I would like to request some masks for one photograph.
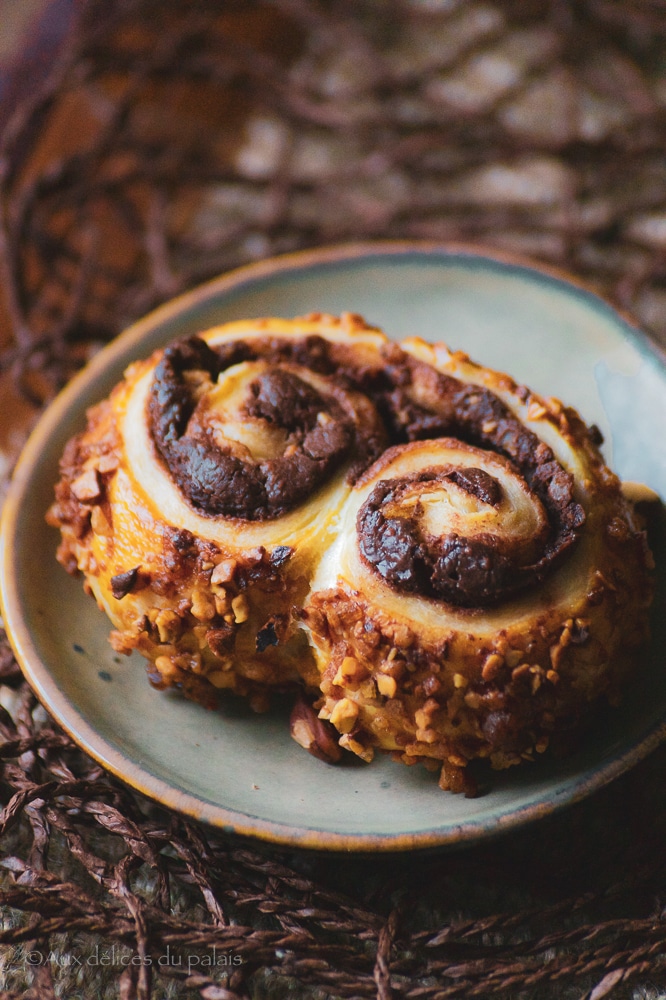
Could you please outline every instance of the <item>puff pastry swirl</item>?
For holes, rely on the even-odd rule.
[[[465,355],[413,340],[406,343],[404,397],[427,414],[442,436],[390,447],[357,482],[344,506],[337,540],[321,561],[304,612],[322,669],[320,713],[338,728],[344,745],[369,760],[375,748],[391,751],[408,764],[420,760],[441,762],[441,787],[462,791],[468,786],[465,769],[470,760],[484,756],[500,769],[544,750],[554,734],[574,725],[602,695],[615,700],[632,662],[631,653],[645,637],[647,609],[651,596],[649,551],[616,477],[604,464],[593,438],[576,413],[554,400],[543,400],[503,375],[473,364]]]
[[[173,345],[131,366],[111,397],[90,412],[87,429],[67,447],[49,520],[62,531],[59,559],[70,571],[83,570],[87,586],[115,624],[114,647],[147,656],[150,680],[158,687],[174,685],[207,704],[220,687],[247,696],[261,709],[271,689],[302,687],[340,745],[369,761],[377,749],[440,769],[443,789],[470,790],[467,763],[479,757],[503,768],[544,750],[554,735],[576,724],[600,698],[616,699],[632,665],[632,653],[646,637],[651,559],[644,535],[615,475],[604,465],[595,437],[574,411],[519,386],[509,376],[475,365],[462,353],[411,338],[397,345],[357,317],[313,315],[291,321],[271,319],[231,323]]]

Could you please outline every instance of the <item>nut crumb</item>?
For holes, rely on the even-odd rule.
[[[89,469],[77,478],[71,485],[71,490],[77,500],[83,503],[89,503],[100,498],[101,494],[101,490],[99,478],[96,470]]]
[[[348,698],[344,698],[337,702],[331,713],[330,721],[341,733],[346,734],[350,733],[356,722],[359,712],[359,707],[355,702]]]
[[[314,756],[327,763],[337,763],[342,755],[335,730],[320,714],[319,718],[312,706],[301,695],[296,702],[290,716],[290,732],[293,739],[302,747]]]
[[[231,602],[231,606],[235,622],[238,624],[245,622],[249,617],[249,605],[246,596],[243,594],[238,594]]]

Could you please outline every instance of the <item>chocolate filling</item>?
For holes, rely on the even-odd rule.
[[[501,485],[481,469],[468,468],[451,473],[435,469],[378,483],[360,509],[357,518],[357,532],[361,556],[388,583],[398,590],[448,602],[460,607],[480,607],[497,603],[510,597],[543,578],[573,542],[573,534],[567,531],[551,536],[538,560],[530,565],[521,565],[508,549],[505,539],[486,533],[467,538],[454,533],[438,538],[426,532],[419,523],[419,506],[412,506],[398,516],[387,516],[382,509],[387,504],[399,503],[401,493],[414,484],[453,481],[489,505],[498,506],[501,499]]]
[[[452,536],[439,540],[422,538],[414,519],[385,518],[380,508],[402,480],[380,482],[361,509],[357,523],[361,553],[368,563],[396,589],[446,600],[455,605],[469,607],[491,605],[512,596],[545,577],[576,540],[585,522],[585,512],[574,498],[574,478],[561,467],[552,450],[528,429],[490,389],[464,383],[453,377],[434,371],[393,344],[383,350],[387,363],[379,383],[373,385],[374,401],[390,428],[392,440],[411,441],[446,436],[507,456],[545,507],[551,531],[540,559],[531,566],[519,566],[506,553],[506,546],[487,535],[469,539]],[[456,473],[456,483],[487,502],[493,503],[493,489],[476,469],[471,483],[469,468]]]
[[[502,498],[502,489],[496,479],[483,470],[473,467],[464,467],[445,475],[443,478],[452,481],[466,492],[476,497],[483,502],[498,508]]]
[[[575,534],[566,528],[550,536],[538,560],[529,565],[521,565],[508,548],[505,539],[486,533],[467,538],[454,533],[439,538],[427,533],[419,524],[419,505],[407,508],[398,515],[387,516],[382,509],[387,504],[399,503],[401,494],[413,484],[452,481],[484,502],[499,507],[502,490],[498,481],[481,469],[468,468],[452,473],[435,469],[379,482],[360,509],[357,516],[357,534],[361,556],[394,589],[448,602],[459,607],[479,607],[491,605],[507,599],[543,579],[574,541]]]
[[[573,495],[573,477],[560,466],[551,449],[523,424],[491,390],[436,372],[395,345],[383,347],[379,364],[356,363],[353,349],[314,335],[297,340],[264,337],[211,347],[196,336],[168,347],[155,371],[148,407],[151,431],[158,450],[186,499],[202,513],[262,521],[280,516],[308,498],[345,461],[349,463],[348,479],[353,483],[389,444],[449,436],[508,457],[546,508],[551,531],[541,557],[530,566],[518,566],[500,541],[489,535],[466,538],[426,539],[414,519],[385,517],[381,509],[399,480],[379,484],[359,513],[358,528],[362,557],[395,588],[471,607],[497,603],[543,578],[575,541],[586,517]],[[218,446],[204,430],[191,434],[187,426],[196,404],[186,376],[189,371],[204,370],[213,382],[229,366],[261,358],[271,366],[250,384],[245,409],[247,415],[284,429],[290,446],[280,458],[263,461],[244,460]],[[333,386],[362,393],[372,402],[383,420],[354,420],[334,395],[322,394],[293,372],[279,367],[283,363],[301,366],[332,379]],[[501,487],[483,470],[466,468],[447,475],[461,488],[494,506],[501,501]]]
[[[202,513],[213,516],[221,515],[255,521],[278,517],[295,508],[323,484],[347,457],[370,448],[370,462],[378,450],[378,441],[364,435],[334,396],[321,393],[293,372],[277,367],[280,361],[300,363],[307,360],[307,341],[321,338],[306,338],[290,352],[278,341],[265,340],[221,346],[217,352],[200,339],[194,337],[168,347],[156,369],[150,392],[148,408],[153,439],[173,478],[189,502]],[[258,461],[242,458],[219,446],[206,431],[190,434],[187,428],[196,404],[186,378],[187,371],[204,370],[213,382],[230,365],[262,357],[277,366],[257,376],[250,385],[244,414],[285,430],[288,442],[282,457]],[[317,342],[312,345],[312,369],[329,368]]]
[[[433,370],[394,345],[383,349],[387,360],[383,386],[378,387],[375,402],[391,428],[393,440],[411,441],[446,436],[497,452],[512,460],[548,511],[555,533],[575,533],[585,522],[585,513],[573,497],[573,477],[562,468],[551,449],[529,430],[495,394],[485,387],[463,383],[448,374],[436,373],[433,386]],[[427,405],[414,400],[414,387],[423,373],[427,373],[431,386],[427,393]],[[527,390],[519,388],[518,393],[527,398]]]
[[[140,566],[138,566],[115,575],[111,577],[111,588],[113,596],[116,600],[120,600],[132,591],[137,583]]]

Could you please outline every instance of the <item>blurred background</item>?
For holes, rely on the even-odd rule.
[[[149,0],[2,0],[0,7],[0,223],[0,363],[5,374],[3,398],[17,390],[17,414],[42,405],[98,346],[157,303],[202,280],[247,261],[320,244],[382,238],[472,241],[563,266],[632,311],[647,328],[666,339],[666,4],[660,0],[241,0],[157,3]]]

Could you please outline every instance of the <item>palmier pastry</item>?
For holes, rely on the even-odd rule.
[[[651,591],[649,550],[617,478],[603,463],[595,439],[575,413],[447,350],[415,339],[396,344],[355,316],[313,316],[291,321],[271,319],[230,323],[172,345],[131,366],[108,400],[90,410],[87,429],[68,444],[49,521],[62,531],[59,559],[71,571],[83,570],[87,586],[115,624],[114,648],[143,652],[156,687],[178,686],[190,697],[211,704],[217,688],[248,696],[258,709],[275,689],[298,687],[306,690],[291,732],[313,752],[332,760],[340,745],[369,761],[376,749],[441,769],[441,787],[469,791],[466,765],[478,757],[504,768],[545,749],[553,735],[573,726],[603,697],[615,699],[631,663],[630,652],[645,638]]]
[[[542,400],[504,375],[476,366],[465,355],[413,340],[386,352],[401,371],[400,385],[392,391],[394,435],[402,429],[406,442],[389,448],[357,481],[342,510],[337,540],[321,561],[303,613],[321,670],[320,714],[339,730],[342,745],[369,761],[375,748],[392,751],[405,762],[441,762],[441,787],[459,791],[471,787],[465,768],[470,760],[485,756],[499,769],[545,750],[553,734],[573,725],[602,695],[614,700],[632,660],[630,653],[646,636],[646,611],[651,599],[650,554],[616,477],[604,464],[592,436],[575,412],[554,400]]]

